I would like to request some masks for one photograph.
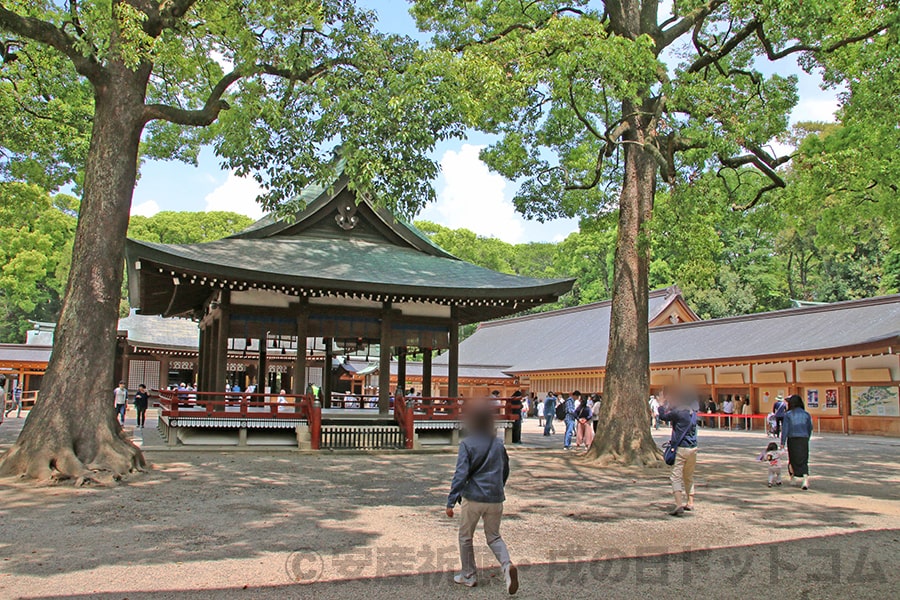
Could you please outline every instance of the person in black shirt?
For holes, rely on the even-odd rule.
[[[144,384],[140,384],[138,390],[134,397],[134,404],[137,414],[137,426],[143,429],[145,422],[145,416],[149,401],[149,395],[146,387]]]
[[[512,443],[517,444],[521,444],[522,426],[522,413],[523,407],[522,392],[517,390],[513,395],[509,403],[513,418],[515,419],[512,424]]]

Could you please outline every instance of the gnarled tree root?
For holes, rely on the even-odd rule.
[[[36,452],[27,452],[24,446],[16,444],[0,459],[0,476],[15,477],[46,482],[72,481],[76,487],[90,484],[109,485],[120,480],[129,473],[145,471],[146,463],[140,450],[121,431],[119,436],[113,437],[100,445],[89,462],[85,463],[76,452],[76,444],[56,444],[41,448]]]

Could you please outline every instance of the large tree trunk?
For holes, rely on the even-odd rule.
[[[145,461],[139,449],[127,438],[115,417],[112,392],[115,384],[114,369],[117,321],[123,275],[124,245],[137,169],[138,147],[143,126],[143,106],[149,68],[128,69],[122,65],[107,66],[103,83],[95,86],[95,109],[92,136],[86,163],[84,189],[75,238],[71,271],[56,332],[54,348],[38,400],[30,414],[15,445],[0,460],[0,475],[17,475],[37,479],[74,479],[79,482],[117,479],[126,473],[143,468]]]
[[[649,380],[648,278],[650,249],[649,233],[646,229],[652,212],[657,166],[654,157],[643,148],[648,118],[635,116],[630,119],[632,129],[625,137],[624,151],[625,161],[624,185],[620,196],[617,245],[614,261],[613,287],[606,375],[599,428],[588,456],[602,461],[643,465],[658,463],[661,454],[650,433]],[[623,114],[636,114],[637,108],[629,103],[623,103]]]

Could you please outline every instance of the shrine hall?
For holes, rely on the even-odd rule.
[[[391,362],[396,356],[395,379],[402,390],[407,355],[422,356],[421,375],[424,390],[431,390],[431,359],[438,351],[446,351],[447,397],[459,397],[459,326],[511,315],[556,300],[572,288],[572,279],[543,280],[499,273],[462,261],[437,246],[414,227],[370,201],[358,198],[342,172],[332,185],[308,187],[301,197],[307,207],[289,218],[266,217],[244,231],[217,241],[194,244],[161,244],[128,239],[126,250],[130,302],[139,314],[187,318],[198,323],[199,349],[196,379],[199,397],[226,402],[228,352],[236,339],[258,351],[259,373],[266,374],[267,352],[273,343],[293,354],[293,363],[281,381],[287,392],[298,397],[309,391],[307,379],[308,340],[321,339],[325,350],[324,364],[331,365],[335,353],[372,353],[378,364],[377,413],[387,416],[392,409]],[[331,377],[322,380],[322,407],[328,410],[331,400]]]

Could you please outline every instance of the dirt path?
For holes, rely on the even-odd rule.
[[[455,458],[453,453],[361,455],[147,450],[154,469],[112,489],[79,489],[0,483],[0,598],[329,598],[484,597],[500,593],[494,558],[483,555],[482,586],[465,594],[448,580],[457,563],[455,522],[442,515],[445,494]],[[761,434],[702,432],[696,513],[684,519],[670,518],[667,470],[598,470],[577,456],[554,449],[514,449],[503,532],[515,561],[522,565],[523,597],[627,597],[643,594],[670,597],[679,590],[690,591],[694,598],[765,595],[780,587],[787,598],[892,597],[900,588],[900,497],[900,440],[839,436],[815,437],[812,446],[813,490],[765,487],[765,468],[753,460],[765,443]],[[13,431],[8,422],[0,426],[0,449],[12,442]],[[538,435],[532,422],[525,441]]]

